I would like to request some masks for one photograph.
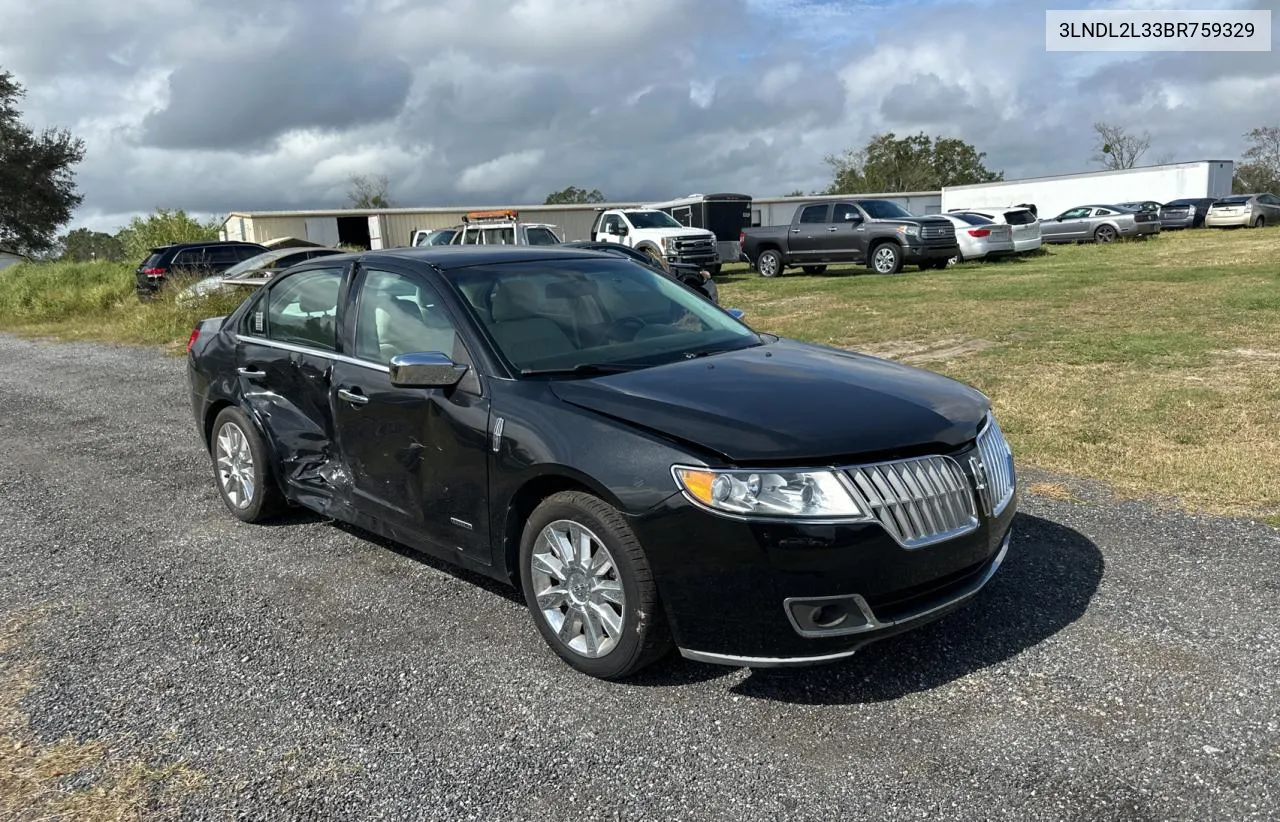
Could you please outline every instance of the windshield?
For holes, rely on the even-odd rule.
[[[246,259],[226,269],[221,276],[225,278],[229,278],[255,270],[269,267],[276,260],[289,254],[298,254],[298,249],[292,248],[287,250],[279,250],[269,251]]]
[[[654,210],[644,210],[642,211],[630,211],[624,213],[634,228],[642,229],[663,228],[684,228],[684,226],[665,212]]]
[[[605,258],[548,260],[475,266],[445,272],[495,344],[499,354],[518,372],[567,369],[584,366],[614,367],[620,369],[648,367],[704,355],[764,344],[749,328],[686,287],[648,267],[612,256]]]
[[[900,205],[891,201],[881,200],[860,200],[856,203],[874,219],[907,219],[914,218],[912,214]]]

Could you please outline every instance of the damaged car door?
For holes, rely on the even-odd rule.
[[[332,488],[333,439],[329,400],[329,383],[332,360],[337,344],[337,309],[344,268],[336,267],[306,271],[264,290],[246,316],[237,344],[237,375],[240,395],[258,420],[278,458],[282,480],[302,496],[313,496],[324,505]]]
[[[491,564],[487,507],[488,455],[486,438],[489,404],[464,342],[437,291],[421,273],[362,267],[353,280],[350,315],[344,322],[345,356],[335,362],[331,397],[335,430],[351,481],[351,503],[358,512],[403,532],[406,537],[424,539],[486,565]],[[396,355],[440,353],[453,362],[468,366],[458,383],[444,387],[402,387],[391,383],[389,363]]]

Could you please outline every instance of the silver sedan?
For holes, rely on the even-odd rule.
[[[1218,200],[1209,208],[1203,224],[1207,227],[1251,227],[1258,228],[1267,225],[1280,225],[1280,198],[1268,193],[1229,196]]]
[[[1089,205],[1070,209],[1053,218],[1042,220],[1040,226],[1043,243],[1061,243],[1085,241],[1108,243],[1120,238],[1146,237],[1158,235],[1161,229],[1159,214],[1152,212],[1142,212],[1116,205]]]

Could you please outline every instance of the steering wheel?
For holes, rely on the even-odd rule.
[[[624,329],[630,327],[634,327],[634,331],[625,339],[629,340],[634,339],[641,329],[648,325],[647,321],[638,316],[630,315],[621,317],[614,321],[613,328]]]

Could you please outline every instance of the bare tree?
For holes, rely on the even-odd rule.
[[[389,179],[385,174],[374,177],[364,175],[352,175],[349,179],[349,187],[347,195],[354,209],[388,208],[392,206],[389,196]]]
[[[1150,147],[1151,139],[1149,133],[1144,131],[1141,135],[1129,134],[1124,127],[1096,121],[1093,126],[1095,133],[1095,153],[1093,160],[1107,169],[1112,170],[1133,168]]]

